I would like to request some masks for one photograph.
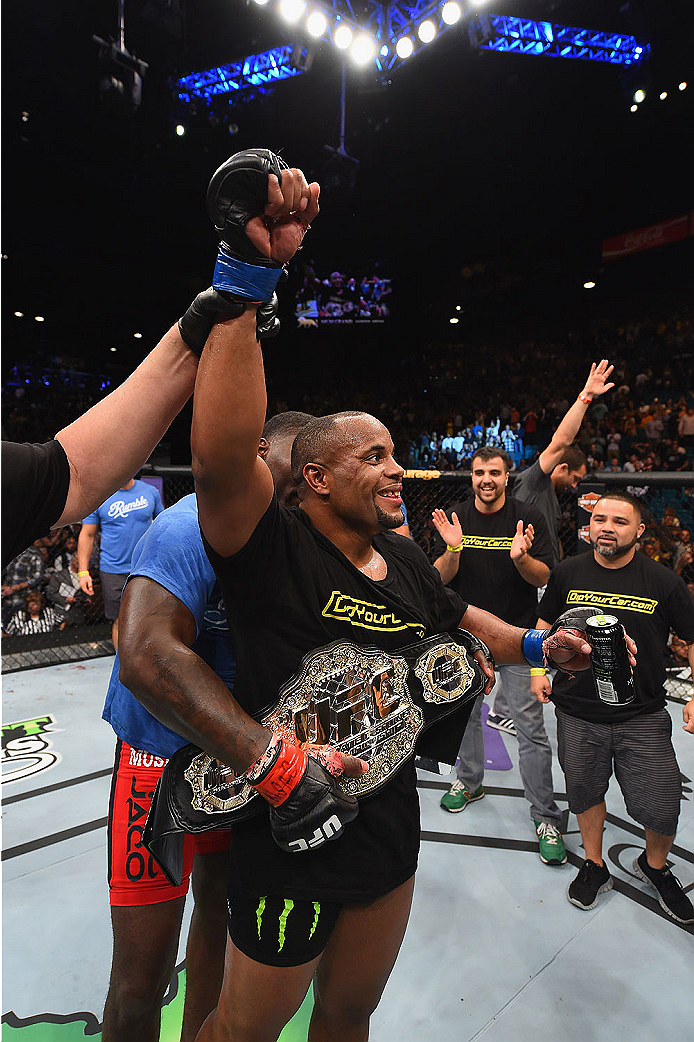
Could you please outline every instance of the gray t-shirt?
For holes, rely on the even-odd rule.
[[[516,476],[512,489],[512,494],[514,498],[536,506],[546,519],[557,561],[559,558],[559,546],[558,533],[561,516],[559,504],[550,476],[542,471],[538,460],[527,469],[521,472]]]

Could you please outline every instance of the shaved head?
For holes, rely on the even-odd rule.
[[[345,411],[315,418],[305,425],[297,435],[293,443],[291,463],[292,478],[299,491],[304,483],[303,470],[307,463],[329,464],[334,461],[335,457],[351,444],[358,445],[363,439],[362,424],[351,424],[347,421],[361,418],[372,423],[380,423],[368,413],[357,411]]]

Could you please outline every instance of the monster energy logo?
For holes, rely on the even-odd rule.
[[[283,950],[286,938],[287,921],[295,905],[294,900],[285,898],[283,902],[283,908],[278,917],[278,954]],[[260,897],[256,912],[257,930],[258,938],[260,941],[264,914],[265,913],[267,896]],[[312,924],[308,936],[309,942],[313,937],[318,923],[321,907],[319,902],[312,902],[314,913]]]

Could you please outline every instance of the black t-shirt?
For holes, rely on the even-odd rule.
[[[64,450],[60,443],[55,440],[42,444],[2,442],[2,568],[35,540],[47,534],[64,511],[70,480],[70,467]]]
[[[537,588],[522,577],[510,557],[510,549],[519,519],[526,525],[532,523],[536,534],[529,554],[551,568],[555,560],[552,542],[547,523],[537,508],[507,496],[503,507],[492,514],[481,513],[476,507],[472,498],[455,505],[448,514],[457,513],[463,532],[463,549],[460,553],[458,573],[449,584],[466,602],[491,612],[510,624],[526,628],[534,626],[537,616]],[[445,551],[445,545],[437,533],[437,557]]]
[[[589,721],[606,722],[625,720],[640,714],[659,710],[665,706],[665,674],[664,659],[670,628],[687,643],[694,643],[694,603],[683,581],[668,568],[637,552],[630,563],[619,569],[606,568],[597,563],[592,553],[585,553],[562,561],[552,572],[547,588],[538,608],[539,617],[551,623],[566,609],[575,605],[596,604],[606,614],[615,615],[638,646],[637,665],[634,671],[635,700],[626,705],[613,706],[598,699],[590,669],[571,677],[558,671],[553,683],[552,700],[566,713]]]
[[[372,542],[387,562],[388,572],[384,581],[373,581],[363,574],[313,525],[304,510],[281,508],[274,498],[246,546],[234,556],[222,559],[205,543],[209,558],[222,582],[230,627],[234,634],[237,657],[234,696],[245,710],[256,717],[276,703],[281,688],[298,670],[303,655],[340,639],[394,651],[422,638],[457,626],[468,606],[442,584],[439,575],[413,541],[393,533],[378,534]],[[360,801],[360,812],[341,838],[313,851],[293,855],[280,850],[270,835],[267,810],[235,827],[232,854],[237,883],[253,893],[339,901],[367,901],[394,888],[410,877],[416,868],[419,844],[419,811],[414,764],[410,758],[380,791]]]

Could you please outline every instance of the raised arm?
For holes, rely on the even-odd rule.
[[[141,468],[193,391],[198,360],[174,326],[123,384],[55,435],[65,451],[70,467],[70,481],[64,509],[54,528],[81,520],[128,480]]]
[[[550,443],[539,456],[540,467],[545,474],[549,474],[561,461],[563,454],[573,443],[579,431],[587,410],[595,397],[598,397],[614,386],[613,382],[607,382],[614,368],[604,359],[597,364],[593,363],[584,387],[561,421],[553,435]]]
[[[215,326],[203,353],[197,377],[191,441],[192,459],[201,528],[213,549],[225,558],[244,546],[271,500],[273,489],[271,474],[257,453],[266,411],[266,393],[262,354],[256,336],[256,302],[270,296],[282,267],[298,249],[308,226],[318,211],[318,184],[308,186],[302,172],[293,168],[264,174],[260,184],[255,176],[240,182],[233,167],[224,184],[224,194],[236,202],[222,214],[222,240],[213,284],[223,299],[244,308],[242,313]]]

